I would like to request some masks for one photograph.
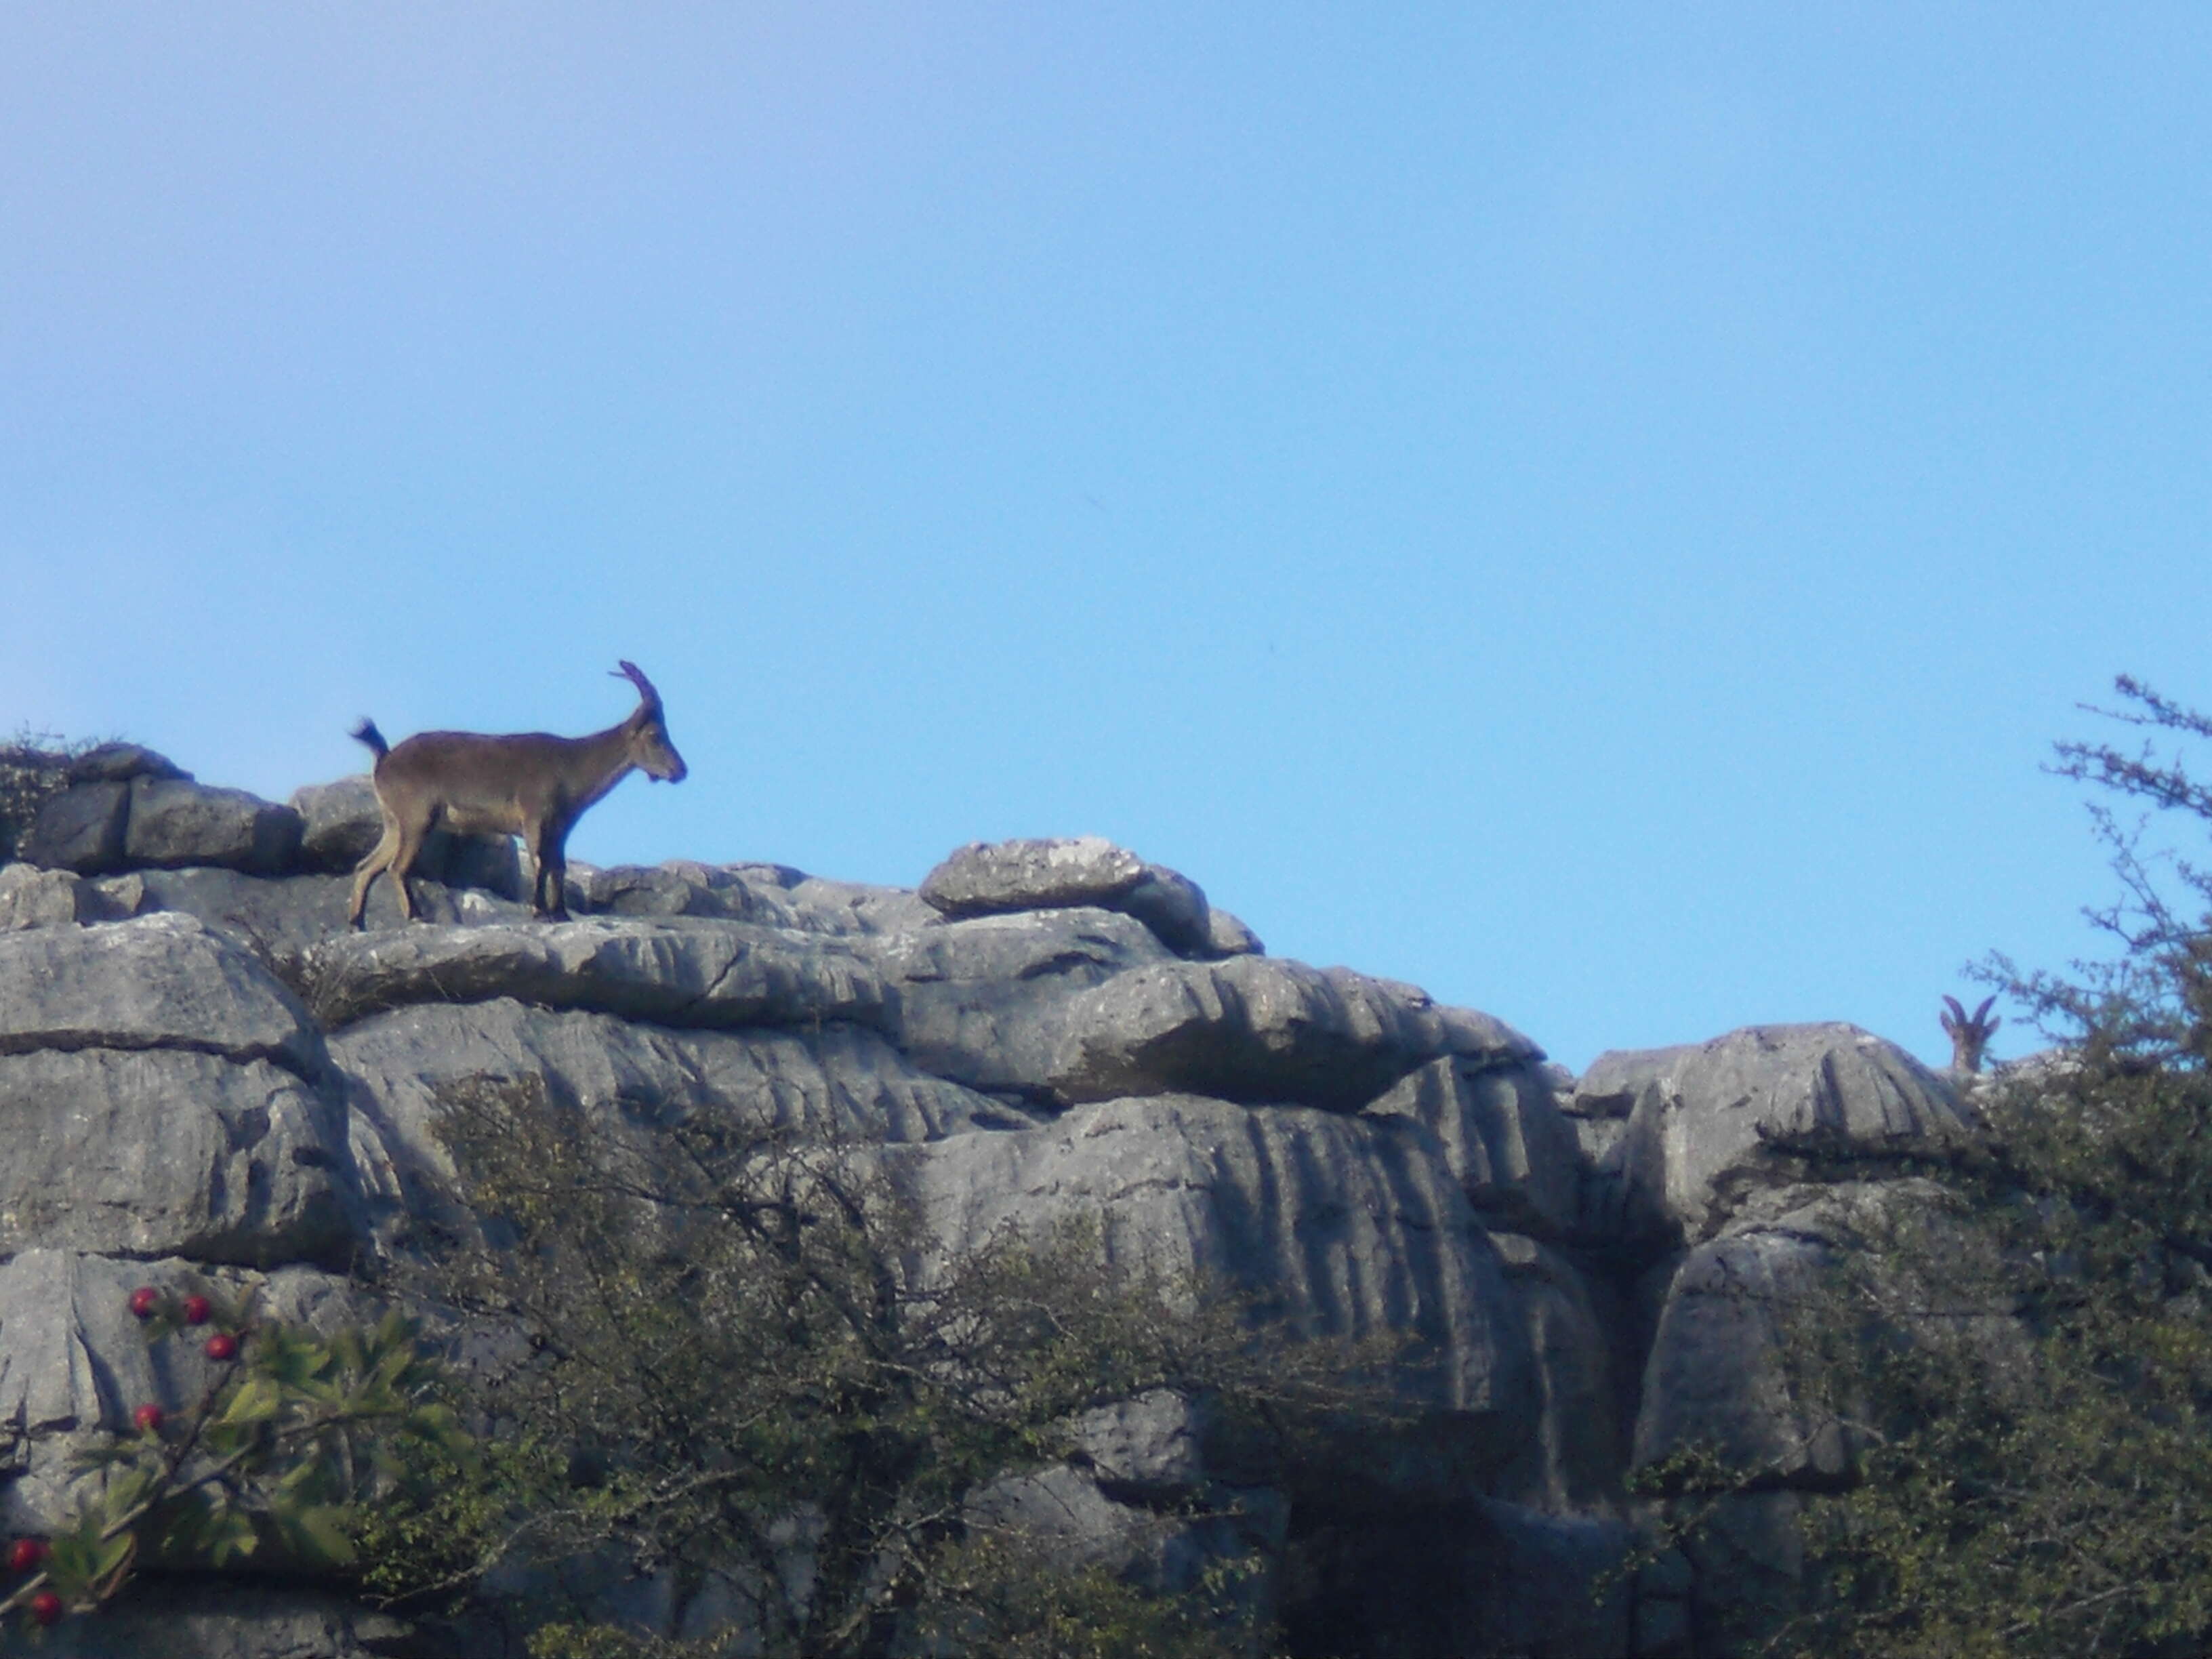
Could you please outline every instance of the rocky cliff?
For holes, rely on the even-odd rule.
[[[157,1370],[123,1304],[131,1286],[197,1277],[260,1286],[277,1312],[335,1319],[358,1308],[349,1267],[403,1246],[410,1224],[452,1196],[431,1122],[439,1089],[463,1079],[538,1079],[553,1099],[625,1133],[626,1106],[702,1104],[884,1144],[949,1248],[1069,1213],[1093,1219],[1108,1251],[1254,1287],[1314,1331],[1414,1333],[1440,1361],[1402,1379],[1411,1415],[1358,1478],[1274,1471],[1263,1533],[1293,1650],[1346,1655],[1512,1653],[1586,1659],[1709,1653],[1727,1604],[1791,1580],[1794,1507],[1833,1487],[1848,1453],[1801,1425],[1769,1362],[1773,1333],[1745,1284],[1786,1289],[1836,1243],[1830,1189],[1784,1144],[1896,1150],[1960,1133],[1967,1112],[1948,1083],[1888,1043],[1844,1024],[1748,1029],[1685,1048],[1606,1054],[1577,1079],[1506,1024],[1391,981],[1274,958],[1188,879],[1096,839],[963,848],[913,891],[854,885],[763,864],[572,871],[573,921],[531,921],[513,844],[451,842],[429,848],[417,886],[431,922],[406,927],[381,883],[364,933],[342,930],[349,869],[377,830],[365,780],[302,789],[288,806],[200,785],[159,756],[118,745],[78,758],[0,874],[0,1528],[38,1531],[67,1502],[69,1453],[94,1431],[125,1429],[134,1401],[190,1396],[190,1370]],[[419,1636],[329,1585],[214,1574],[146,1582],[110,1614],[64,1626],[58,1651],[265,1658],[427,1652]],[[1218,1477],[1185,1401],[1147,1397],[1101,1415],[1087,1461],[1015,1482],[997,1501],[1047,1505],[1068,1529],[1109,1545],[1133,1511]],[[1635,1534],[1627,1473],[1699,1442],[1771,1467],[1771,1490],[1735,1501],[1699,1546],[1605,1581]],[[666,1594],[641,1602],[672,1632],[708,1616]]]

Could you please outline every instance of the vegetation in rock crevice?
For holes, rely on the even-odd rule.
[[[2029,972],[1996,955],[1979,971],[2058,1046],[2003,1072],[1979,1095],[1984,1133],[1950,1150],[1848,1171],[1895,1177],[1875,1200],[1834,1206],[1827,1267],[1813,1286],[1768,1306],[1787,1388],[1813,1432],[1840,1435],[1854,1452],[1848,1491],[1802,1505],[1803,1573],[1792,1588],[1733,1608],[1723,1636],[1732,1651],[1877,1659],[2197,1654],[2212,1641],[2212,872],[2185,855],[2146,852],[2147,823],[2129,824],[2102,799],[2091,810],[2120,881],[2119,899],[2087,915],[2117,946],[2111,960]],[[2110,796],[2172,814],[2193,835],[2212,825],[2212,793],[2155,741],[2132,751],[2106,743],[2062,744],[2053,769]],[[1673,1531],[1691,1542],[1734,1496],[1771,1484],[1771,1471],[1718,1464],[1707,1449],[1643,1473],[1646,1493],[1665,1494]],[[2115,719],[2167,742],[2212,737],[2212,720],[2124,678]]]
[[[544,1659],[715,1651],[647,1633],[620,1613],[623,1587],[659,1577],[714,1607],[773,1655],[1224,1655],[1263,1651],[1270,1638],[1264,1557],[1281,1516],[1264,1487],[1285,1447],[1332,1419],[1389,1410],[1366,1376],[1393,1352],[1287,1338],[1212,1287],[1110,1271],[1081,1229],[949,1250],[933,1237],[877,1148],[809,1142],[709,1111],[653,1120],[649,1153],[606,1133],[535,1083],[483,1080],[447,1089],[442,1133],[480,1226],[441,1242],[416,1289],[459,1311],[481,1335],[473,1371],[486,1433],[488,1485],[448,1482],[418,1520],[393,1522],[376,1582],[417,1610],[473,1582]],[[1028,1472],[1082,1465],[1082,1413],[1163,1391],[1188,1403],[1243,1484],[1196,1477],[1132,1491],[1116,1535],[1036,1523],[1033,1506],[994,1501]],[[443,1559],[427,1563],[416,1545],[439,1538]]]

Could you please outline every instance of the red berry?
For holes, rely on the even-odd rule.
[[[161,1406],[150,1402],[138,1406],[134,1412],[132,1419],[135,1425],[143,1432],[158,1433],[165,1419],[165,1413]]]
[[[65,1610],[60,1595],[51,1590],[41,1590],[32,1598],[28,1605],[31,1618],[40,1626],[50,1626],[59,1620]]]
[[[141,1286],[133,1291],[129,1300],[129,1308],[133,1316],[141,1320],[149,1319],[160,1309],[163,1295],[155,1286]]]
[[[9,1571],[18,1573],[28,1572],[35,1569],[49,1554],[49,1547],[44,1540],[22,1536],[14,1540],[9,1547],[7,1559]]]
[[[211,1315],[211,1304],[208,1297],[203,1295],[194,1294],[184,1298],[182,1304],[183,1316],[186,1323],[195,1325],[206,1323]]]
[[[236,1338],[228,1333],[217,1333],[208,1339],[204,1349],[207,1358],[213,1361],[224,1362],[234,1358],[238,1351]]]

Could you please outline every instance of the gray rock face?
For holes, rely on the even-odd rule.
[[[45,870],[27,863],[0,864],[0,933],[41,927],[66,926],[96,918],[99,908],[90,902],[82,879],[65,870]]]
[[[1518,1304],[1497,1254],[1428,1139],[1417,1129],[1294,1109],[1256,1111],[1215,1100],[1176,1096],[1077,1107],[1051,1126],[1019,1133],[957,1136],[925,1146],[889,1148],[892,1170],[921,1203],[933,1233],[953,1253],[978,1247],[1001,1227],[1045,1231],[1066,1219],[1096,1224],[1107,1260],[1156,1271],[1172,1281],[1207,1275],[1282,1303],[1298,1328],[1318,1336],[1404,1332],[1417,1342],[1393,1383],[1411,1403],[1461,1418],[1458,1451],[1483,1467],[1509,1460],[1533,1425],[1534,1380]]]
[[[1071,839],[1040,839],[969,844],[930,871],[919,890],[921,898],[951,919],[1036,908],[1099,908],[1119,910],[1141,920],[1172,950],[1187,953],[1210,954],[1212,942],[1207,902],[1196,884],[1173,871],[1152,864],[1098,836]]]
[[[76,784],[44,804],[17,851],[22,859],[36,866],[91,875],[119,869],[124,863],[125,830],[130,801],[130,785],[125,781],[103,781]]]
[[[0,936],[0,1054],[20,1054],[40,1049],[168,1049],[212,1054],[239,1064],[266,1060],[303,1079],[320,1077],[328,1065],[320,1034],[297,999],[237,946],[188,915],[155,915],[95,928],[43,928]]]
[[[1245,957],[1218,963],[1169,963],[1117,975],[1069,1002],[1049,1083],[1056,1096],[1073,1103],[1183,1091],[1251,1103],[1284,1102],[1339,1110],[1357,1110],[1431,1059],[1455,1054],[1492,1066],[1541,1060],[1541,1050],[1502,1023],[1471,1011],[1439,1007],[1415,988],[1352,973],[1263,957]]]
[[[1632,1462],[1640,1468],[1693,1446],[1712,1447],[1734,1468],[1759,1470],[1769,1479],[1826,1479],[1840,1475],[1849,1466],[1849,1449],[1834,1422],[1801,1411],[1781,1357],[1781,1328],[1790,1308],[1807,1296],[1828,1256],[1821,1241],[1794,1231],[1761,1229],[1711,1241],[1692,1251],[1672,1277],[1644,1374],[1642,1407],[1636,1423]]]
[[[304,980],[308,975],[307,952],[325,940],[346,936],[350,882],[346,877],[308,874],[276,880],[254,878],[233,870],[198,867],[172,870],[148,869],[100,878],[91,884],[98,900],[112,915],[133,915],[167,912],[194,916],[257,956],[287,962],[288,971]],[[422,915],[432,924],[526,923],[528,908],[475,890],[451,888],[416,877],[410,882]],[[372,932],[392,932],[416,925],[405,922],[390,884],[380,881],[371,893],[365,919]]]
[[[1551,1085],[1537,1067],[1526,1064],[1487,1068],[1480,1061],[1452,1056],[1431,1061],[1407,1076],[1364,1109],[1369,1115],[1405,1116],[1422,1124],[1438,1138],[1450,1168],[1487,1225],[1547,1237],[1561,1237],[1575,1231],[1579,1218],[1578,1148],[1572,1127],[1554,1103]]]
[[[936,1242],[915,1272],[998,1233],[1088,1225],[1112,1262],[1229,1287],[1310,1335],[1402,1339],[1385,1376],[1405,1414],[1282,1453],[1230,1431],[1212,1402],[1157,1389],[1085,1414],[1065,1464],[1016,1473],[972,1494],[977,1516],[1047,1531],[1071,1553],[1166,1585],[1254,1548],[1270,1564],[1252,1593],[1282,1601],[1297,1650],[1359,1655],[1484,1650],[1588,1659],[1693,1654],[1736,1599],[1795,1583],[1796,1496],[1843,1479],[1852,1448],[1803,1413],[1781,1370],[1775,1322],[1823,1260],[1856,1243],[1800,1143],[1881,1153],[1973,1131],[1972,1109],[1899,1050],[1846,1026],[1754,1028],[1693,1047],[1606,1056],[1577,1083],[1509,1026],[1389,981],[1277,960],[1186,880],[1100,841],[967,848],[933,872],[926,894],[836,882],[769,863],[574,870],[575,922],[534,923],[516,903],[511,839],[447,884],[415,878],[428,922],[402,927],[389,882],[374,890],[366,935],[343,928],[350,870],[378,831],[366,779],[302,790],[286,810],[195,784],[157,756],[118,749],[78,769],[25,839],[38,864],[0,866],[0,1112],[18,1128],[0,1170],[0,1528],[45,1530],[68,1510],[71,1450],[147,1398],[179,1405],[202,1382],[191,1353],[149,1353],[124,1303],[135,1284],[259,1285],[277,1313],[323,1321],[368,1305],[320,1267],[401,1251],[430,1224],[468,1221],[434,1127],[441,1091],[470,1079],[526,1081],[644,1168],[691,1114],[712,1111],[856,1146],[915,1199]],[[89,1655],[112,1632],[161,1629],[161,1652],[267,1659],[423,1650],[337,1595],[181,1577],[68,1636]],[[1626,1551],[1625,1472],[1695,1442],[1763,1465],[1788,1492],[1733,1504],[1712,1539],[1594,1601],[1590,1585]],[[614,1564],[601,1603],[637,1607],[653,1626],[713,1638],[744,1598]]]
[[[623,866],[585,872],[581,881],[572,882],[572,903],[583,912],[614,915],[714,917],[782,928],[808,928],[812,919],[775,886],[746,879],[738,872],[692,862],[675,861],[656,866]]]
[[[1143,925],[1115,912],[1081,908],[982,917],[882,936],[870,946],[872,957],[896,988],[896,1016],[892,1035],[916,1065],[979,1089],[1014,1091],[1038,1098],[1051,1098],[1053,1077],[1069,1006],[1078,997],[1131,969],[1170,961],[1166,949]]]
[[[47,1050],[0,1057],[0,1120],[11,1127],[11,1152],[0,1166],[0,1252],[42,1246],[270,1267],[291,1261],[342,1264],[356,1242],[358,1206],[349,1186],[348,1133],[342,1109],[290,1073],[261,1060],[239,1064],[198,1052],[89,1048],[67,1052]]]
[[[296,1266],[266,1274],[234,1268],[200,1269],[177,1261],[132,1261],[44,1248],[24,1250],[0,1266],[0,1462],[19,1471],[0,1492],[0,1527],[11,1533],[46,1533],[58,1529],[70,1516],[82,1475],[71,1455],[94,1431],[128,1432],[131,1411],[143,1402],[180,1411],[204,1393],[211,1364],[195,1343],[170,1341],[153,1348],[127,1305],[133,1288],[148,1284],[173,1293],[206,1288],[233,1297],[250,1295],[269,1316],[318,1328],[375,1317],[376,1309],[356,1290],[327,1274]]]
[[[1608,1514],[1620,1508],[1626,1436],[1620,1431],[1620,1382],[1614,1358],[1622,1312],[1595,1277],[1560,1250],[1520,1234],[1492,1233],[1493,1241],[1519,1297],[1541,1399],[1536,1431],[1513,1474],[1493,1487],[1493,1494],[1553,1514]]]
[[[1599,1164],[1599,1180],[1613,1187],[1618,1224],[1626,1233],[1692,1242],[1714,1236],[1749,1190],[1797,1180],[1795,1164],[1776,1156],[1777,1147],[1792,1139],[1870,1152],[1891,1151],[1966,1133],[1972,1119],[1946,1082],[1893,1045],[1847,1024],[1747,1027],[1703,1044],[1602,1054],[1578,1084],[1574,1110],[1597,1121],[1626,1103],[1626,1125]]]
[[[847,1022],[879,1024],[888,1017],[883,980],[868,959],[841,943],[785,930],[687,918],[612,922],[598,919],[544,926],[424,927],[341,937],[319,947],[313,967],[323,981],[326,1018],[341,1024],[388,1008],[430,1002],[474,1002],[509,995],[559,1008],[586,1009],[676,1026],[708,1028]]]
[[[331,1059],[344,1078],[366,1148],[355,1155],[368,1174],[371,1197],[386,1212],[441,1210],[455,1172],[434,1133],[441,1090],[466,1080],[536,1080],[558,1102],[588,1115],[599,1135],[650,1156],[660,1126],[708,1108],[723,1108],[750,1121],[826,1139],[876,1141],[924,1140],[973,1130],[1028,1125],[1031,1121],[997,1101],[915,1069],[878,1035],[864,1028],[830,1025],[817,1030],[678,1030],[638,1024],[599,1013],[532,1007],[508,997],[471,1005],[427,1004],[373,1015],[333,1036]]]
[[[71,783],[127,782],[143,777],[156,780],[190,780],[193,775],[157,752],[133,743],[111,743],[98,746],[75,758],[68,767]]]
[[[264,801],[242,790],[215,788],[179,779],[167,780],[142,775],[132,779],[124,847],[125,860],[136,866],[216,866],[260,874],[280,874],[293,864],[303,831],[300,816],[289,808]]]

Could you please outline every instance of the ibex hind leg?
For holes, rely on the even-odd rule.
[[[392,860],[398,849],[400,836],[397,826],[387,822],[379,842],[357,867],[349,906],[348,927],[356,929],[362,928],[368,891],[377,874],[392,868]],[[393,878],[401,887],[403,909],[406,907],[404,883],[395,872]]]

